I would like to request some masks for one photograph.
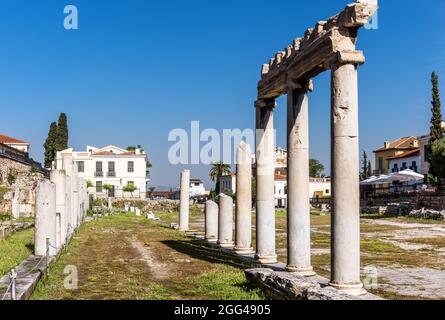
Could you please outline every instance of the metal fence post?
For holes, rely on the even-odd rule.
[[[16,285],[17,271],[16,273],[15,269],[12,269],[10,273],[11,285],[11,300],[17,300],[16,293]]]
[[[50,243],[50,239],[48,238],[46,238],[46,278],[48,278],[49,272],[49,257]]]

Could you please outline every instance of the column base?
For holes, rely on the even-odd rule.
[[[177,230],[184,232],[188,232],[191,230],[184,228],[180,228]]]
[[[291,266],[287,266],[286,269],[286,271],[297,275],[300,276],[307,277],[311,277],[316,275],[312,267],[308,268],[302,268]]]
[[[236,254],[241,255],[250,255],[255,254],[255,250],[254,252],[253,248],[239,248],[235,247],[234,250]]]
[[[228,249],[232,249],[234,248],[234,244],[233,242],[231,243],[223,243],[217,242],[217,243],[221,248]]]
[[[205,240],[210,243],[215,244],[218,242],[218,239],[214,238],[206,238]]]
[[[255,255],[255,259],[259,262],[263,264],[274,264],[278,263],[277,256],[277,255],[266,256],[258,255],[259,254]]]
[[[328,285],[336,289],[340,292],[348,294],[354,296],[360,296],[366,294],[367,292],[364,288],[362,283],[347,285],[336,284],[332,282]]]

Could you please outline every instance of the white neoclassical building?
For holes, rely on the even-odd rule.
[[[200,179],[190,179],[190,196],[193,197],[201,196],[205,196],[209,194],[209,192],[205,190],[204,182]]]
[[[56,160],[56,168],[63,168],[63,162],[66,157],[72,157],[76,163],[80,177],[90,181],[93,186],[89,188],[89,192],[99,197],[106,197],[108,192],[103,186],[109,185],[113,188],[109,191],[109,196],[117,198],[145,198],[146,193],[147,175],[147,156],[145,152],[140,149],[130,151],[111,145],[101,148],[87,146],[86,151],[75,151],[71,148],[57,153]],[[130,184],[136,188],[132,193],[125,190]]]

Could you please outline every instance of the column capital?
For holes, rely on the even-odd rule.
[[[362,51],[354,50],[350,50],[346,51],[339,51],[334,54],[326,63],[326,67],[327,69],[331,69],[335,66],[348,64],[361,65],[365,63],[365,57]]]
[[[260,99],[256,101],[255,102],[254,104],[255,108],[273,108],[273,109],[277,107],[277,103],[276,103],[275,99],[271,98],[267,99]]]
[[[289,92],[298,89],[304,89],[311,92],[314,90],[314,85],[312,79],[306,80],[297,80],[289,79],[286,83],[287,91]]]

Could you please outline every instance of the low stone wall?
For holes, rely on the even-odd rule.
[[[13,213],[13,211],[19,211],[15,213],[24,216],[32,216],[35,212],[35,190],[38,182],[46,178],[44,176],[41,172],[33,172],[31,166],[27,165],[5,158],[0,157],[0,186],[9,190],[9,192],[5,193],[0,201],[0,212],[7,213]],[[16,196],[16,206],[14,210],[13,206],[14,192],[19,192]],[[14,181],[12,185],[8,181],[8,176],[14,176]]]
[[[2,240],[11,235],[19,231],[28,229],[33,227],[35,223],[29,222],[22,222],[18,223],[14,223],[7,225],[0,225],[0,240]]]
[[[414,210],[422,209],[423,208],[436,210],[440,211],[445,209],[445,195],[433,195],[411,194],[413,195],[398,197],[396,196],[384,198],[371,198],[366,200],[362,200],[362,207],[388,207],[395,203],[404,205],[406,208],[406,214]]]

